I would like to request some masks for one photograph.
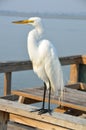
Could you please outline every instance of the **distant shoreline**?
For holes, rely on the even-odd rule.
[[[42,13],[34,12],[36,13],[32,12],[27,13],[29,12],[23,12],[9,11],[5,11],[1,10],[0,12],[0,16],[7,16],[16,17],[14,16],[19,17],[25,17],[38,16],[43,18],[47,18],[50,19],[48,18],[52,19],[50,18],[57,19],[73,19],[82,20],[86,20],[86,14],[85,13],[81,14],[82,13],[78,14],[69,14],[65,13],[67,14],[63,13]]]

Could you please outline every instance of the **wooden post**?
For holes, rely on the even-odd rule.
[[[73,84],[71,83],[77,83],[78,81],[79,68],[79,64],[72,64],[70,70],[70,79],[69,83]]]
[[[0,111],[0,130],[7,130],[7,125],[9,118],[9,114],[6,112]]]
[[[18,102],[23,103],[24,103],[25,97],[21,96],[19,96],[19,98]]]
[[[6,74],[5,72],[4,79],[4,96],[11,94],[11,72],[7,72]]]

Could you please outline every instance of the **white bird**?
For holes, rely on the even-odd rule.
[[[64,86],[63,79],[63,75],[60,62],[55,48],[52,43],[48,40],[42,38],[43,32],[42,19],[38,17],[32,17],[27,20],[15,21],[12,23],[21,24],[29,24],[33,26],[35,28],[29,32],[28,37],[28,44],[27,44],[29,56],[31,61],[32,61],[33,69],[34,71],[38,76],[42,81],[43,79],[44,85],[44,89],[43,102],[42,107],[43,108],[39,109],[39,114],[42,114],[46,112],[51,112],[50,105],[50,97],[51,93],[60,97],[63,92]],[[46,89],[50,90],[49,91],[48,108],[49,109],[45,109],[45,101]]]

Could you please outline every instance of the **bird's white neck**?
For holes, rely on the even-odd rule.
[[[33,29],[33,30],[29,32],[28,39],[28,50],[30,58],[32,61],[37,58],[38,58],[38,54],[39,56],[38,51],[39,41],[42,35],[43,31],[41,26],[37,27],[39,26],[35,27],[35,29]]]

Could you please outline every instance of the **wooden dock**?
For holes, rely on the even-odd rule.
[[[0,123],[1,121],[0,128],[2,130],[6,130],[7,125],[7,121],[10,119],[12,121],[20,123],[25,125],[35,127],[33,128],[45,129],[47,130],[48,127],[48,130],[53,130],[51,129],[57,130],[57,129],[61,130],[74,129],[85,130],[86,128],[86,120],[84,119],[75,117],[70,115],[54,112],[53,111],[52,115],[46,114],[40,115],[39,116],[37,112],[30,112],[35,108],[30,105],[28,105],[22,104],[18,102],[10,101],[2,99],[0,101]]]
[[[5,73],[4,78],[4,96],[0,98],[0,130],[29,130],[27,129],[34,130],[42,129],[45,130],[69,130],[67,129],[75,130],[79,129],[80,130],[86,130],[86,75],[86,56],[82,56],[78,55],[80,56],[74,56],[64,57],[60,58],[61,64],[64,65],[70,65],[70,80],[66,86],[65,87],[63,100],[60,103],[58,97],[55,97],[51,96],[51,104],[55,104],[56,108],[53,111],[51,115],[48,114],[38,115],[38,112],[30,112],[35,109],[35,103],[40,102],[42,102],[43,92],[43,87],[38,86],[40,87],[31,88],[29,87],[25,89],[17,90],[11,90],[11,77],[13,72],[16,71],[28,70],[32,69],[32,65],[30,61],[10,62],[0,63],[0,73]],[[47,93],[46,96],[46,102],[48,101],[47,97]]]

